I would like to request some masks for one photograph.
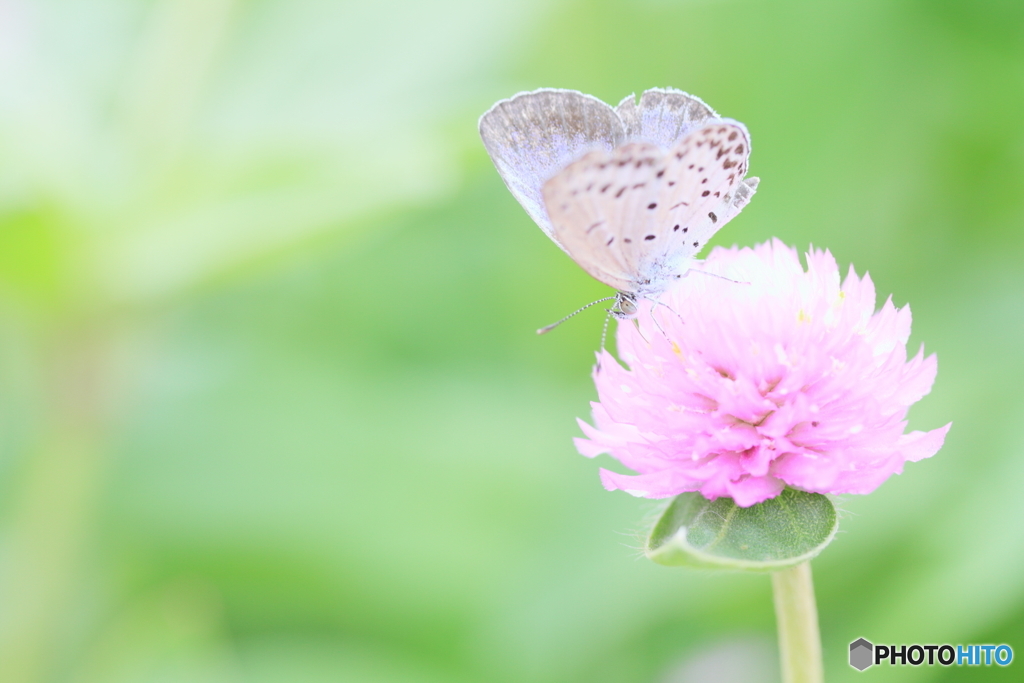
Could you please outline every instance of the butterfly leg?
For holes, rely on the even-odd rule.
[[[639,319],[635,318],[632,321],[636,328],[638,333],[644,341],[644,342],[649,344],[651,342],[647,338],[643,333],[640,323]]]
[[[636,316],[638,311],[636,300],[636,295],[626,292],[620,291],[613,297],[614,301],[613,307],[607,309],[607,313],[603,327],[600,347],[602,354],[605,349],[608,325],[611,318],[615,317],[617,321],[632,320],[643,338]],[[600,372],[600,360],[596,369]]]
[[[666,304],[660,301],[656,300],[653,305],[651,311],[651,315],[652,319],[654,318],[653,314],[655,309],[659,305],[667,309],[678,317],[681,323],[685,324],[685,321],[681,315],[672,308]],[[657,324],[656,318],[655,323]],[[660,324],[659,327],[660,330]]]
[[[650,318],[658,330],[666,340],[670,340],[666,332],[655,316],[654,313],[657,307],[661,305],[672,310],[667,305],[661,304],[658,300],[653,300],[652,306],[650,310]],[[638,331],[639,329],[639,322],[638,324]]]
[[[736,284],[746,284],[748,285],[752,283],[745,281],[740,281],[721,275],[707,271],[702,270],[694,268],[692,268],[687,271],[687,275],[691,272],[700,273],[700,274],[717,278]]]

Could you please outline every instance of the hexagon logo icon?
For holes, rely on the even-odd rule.
[[[849,662],[852,667],[862,672],[873,664],[873,644],[864,638],[860,638],[850,644]]]

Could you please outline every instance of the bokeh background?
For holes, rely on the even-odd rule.
[[[846,662],[848,643],[861,635],[877,643],[1009,643],[1024,657],[1024,420],[1024,4],[1015,0],[545,1],[101,0],[0,0],[0,680],[5,682],[610,682],[775,681],[774,619],[768,578],[655,567],[636,551],[650,504],[600,488],[596,463],[577,455],[570,441],[595,394],[589,375],[602,317],[594,310],[542,339],[533,330],[607,293],[543,236],[504,188],[476,136],[477,119],[495,100],[541,86],[576,88],[611,102],[653,86],[682,87],[750,127],[759,193],[713,243],[751,245],[775,236],[796,247],[824,246],[915,312],[912,342],[940,357],[936,388],[910,413],[912,430],[955,423],[943,450],[865,497],[844,497],[841,535],[814,564],[828,680],[855,680]],[[1011,680],[1021,663],[1011,669],[874,668],[877,681]]]

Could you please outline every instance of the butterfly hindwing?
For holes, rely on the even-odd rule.
[[[615,109],[624,125],[627,139],[655,143],[665,152],[685,135],[708,120],[719,118],[714,110],[699,98],[681,91],[669,88],[654,88],[643,92],[638,103],[633,95],[624,98]]]

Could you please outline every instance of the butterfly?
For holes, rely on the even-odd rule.
[[[637,102],[634,94],[624,98],[615,109],[595,97],[571,90],[540,89],[497,102],[479,120],[479,130],[486,149],[507,187],[542,230],[592,277],[618,290],[615,295],[598,301],[615,300],[609,313],[620,320],[636,317],[638,299],[656,300],[689,271],[695,256],[710,238],[748,203],[759,183],[757,177],[745,178],[750,154],[750,137],[743,123],[721,117],[701,99],[678,90],[657,88],[645,91]],[[573,314],[537,333],[552,329]]]

